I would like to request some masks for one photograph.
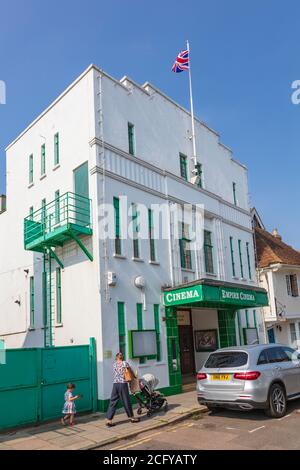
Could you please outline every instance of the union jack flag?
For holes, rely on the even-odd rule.
[[[178,55],[172,68],[172,71],[175,73],[180,73],[184,71],[189,69],[189,51],[187,50],[183,51],[181,51]]]

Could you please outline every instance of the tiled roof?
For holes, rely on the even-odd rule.
[[[261,268],[266,267],[272,264],[279,263],[281,264],[296,265],[300,266],[300,252],[299,252],[283,242],[280,238],[275,237],[270,233],[258,227],[255,228],[256,249],[257,253],[258,265]]]

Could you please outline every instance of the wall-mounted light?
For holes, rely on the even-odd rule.
[[[29,269],[24,269],[25,274],[28,275],[29,273]]]
[[[20,307],[21,303],[21,302],[18,298],[17,301],[16,299],[14,303],[19,305]]]

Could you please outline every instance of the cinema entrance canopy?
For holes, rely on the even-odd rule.
[[[183,306],[203,308],[229,309],[238,310],[254,307],[260,307],[268,305],[268,301],[267,292],[262,288],[245,285],[229,283],[229,282],[214,281],[209,279],[204,279],[172,288],[168,288],[164,290],[164,305],[167,307]]]
[[[267,291],[258,287],[207,279],[201,279],[196,281],[171,288],[162,289],[165,309],[165,318],[169,373],[169,383],[174,393],[179,393],[182,389],[182,383],[194,382],[195,373],[202,367],[209,353],[219,348],[248,344],[253,344],[253,341],[259,341],[258,313],[254,309],[268,305]]]

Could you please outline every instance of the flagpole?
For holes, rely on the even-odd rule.
[[[189,42],[187,39],[187,47],[189,59],[189,83],[190,103],[191,116],[192,126],[192,134],[193,154],[193,160],[196,168],[197,162],[196,144],[195,133],[194,110],[193,103],[192,83],[191,70],[190,49]]]

